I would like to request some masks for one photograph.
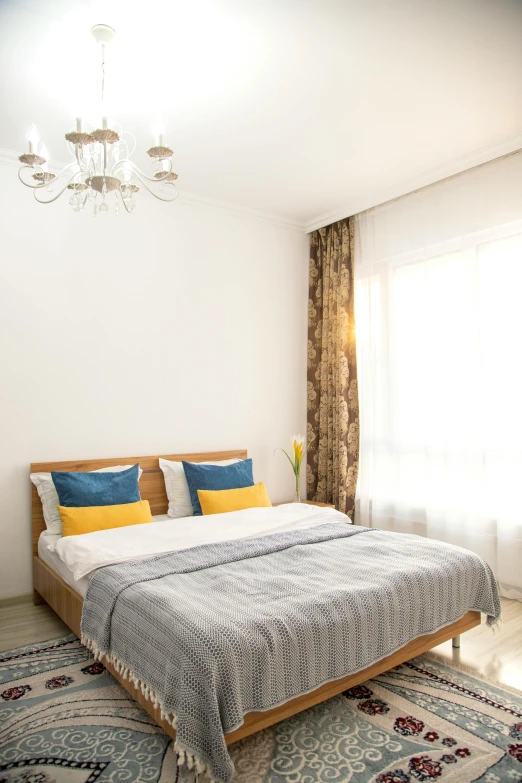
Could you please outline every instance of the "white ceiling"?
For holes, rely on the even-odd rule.
[[[143,151],[152,143],[151,125],[163,122],[167,140],[175,150],[174,163],[182,193],[269,214],[298,227],[310,230],[522,145],[522,0],[148,0],[0,0],[0,106],[0,148],[25,151],[27,128],[34,121],[54,161],[67,160],[63,136],[80,112],[88,119],[97,111],[100,60],[88,31],[94,23],[109,23],[117,29],[117,39],[109,53],[107,75],[111,114],[137,137],[140,163],[148,163]]]

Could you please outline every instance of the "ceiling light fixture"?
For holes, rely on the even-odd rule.
[[[91,203],[94,215],[108,213],[107,195],[113,191],[116,195],[115,214],[119,212],[119,198],[128,213],[133,212],[135,205],[134,196],[140,189],[139,182],[154,196],[163,201],[172,201],[179,195],[175,182],[179,176],[171,170],[173,150],[164,144],[163,133],[157,135],[154,145],[147,152],[152,159],[152,177],[146,176],[130,158],[136,149],[136,141],[133,135],[117,126],[109,127],[106,110],[102,109],[102,128],[86,125],[80,117],[76,119],[76,128],[65,134],[68,149],[74,160],[56,175],[48,170],[48,153],[43,145],[38,146],[38,134],[33,124],[28,134],[29,152],[18,156],[22,166],[19,171],[19,178],[23,184],[33,189],[36,200],[40,203],[51,203],[57,200],[66,190],[70,192],[69,202],[75,212],[83,211],[87,203]],[[95,25],[90,32],[101,49],[101,85],[102,107],[104,107],[105,89],[105,48],[114,39],[115,31],[107,25]]]

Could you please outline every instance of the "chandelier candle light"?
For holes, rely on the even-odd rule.
[[[33,189],[36,200],[40,203],[50,203],[56,201],[66,190],[70,192],[69,202],[75,212],[83,211],[88,201],[92,203],[93,214],[106,214],[110,210],[105,198],[112,192],[116,194],[115,213],[118,214],[120,199],[127,212],[132,212],[135,206],[134,197],[142,185],[156,198],[163,201],[172,201],[179,195],[175,182],[179,176],[172,171],[172,149],[164,144],[163,134],[158,134],[155,145],[146,151],[152,160],[152,177],[146,176],[130,158],[135,151],[136,143],[134,136],[120,127],[110,128],[107,115],[103,110],[101,127],[84,125],[82,118],[76,118],[76,128],[65,134],[68,149],[74,159],[57,175],[48,171],[48,152],[42,144],[38,150],[38,137],[34,124],[28,134],[29,152],[18,156],[22,166],[19,171],[19,178],[23,184]],[[102,106],[104,105],[105,79],[105,47],[114,39],[115,31],[107,25],[95,25],[90,32],[101,49],[101,84]]]

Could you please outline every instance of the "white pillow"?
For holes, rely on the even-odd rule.
[[[62,522],[57,507],[59,504],[59,499],[50,473],[30,473],[30,478],[37,490],[42,503],[44,519],[48,533],[62,535]],[[133,466],[116,466],[99,469],[91,472],[118,472],[125,471]],[[143,472],[140,467],[139,472],[139,479]]]
[[[168,514],[170,518],[177,518],[193,516],[193,509],[188,484],[185,475],[182,462],[171,461],[160,458],[159,463],[164,475],[167,496],[169,501]],[[242,461],[236,458],[228,460],[203,462],[197,464],[216,465],[223,466]]]

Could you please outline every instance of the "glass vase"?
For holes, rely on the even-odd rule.
[[[295,494],[294,501],[295,503],[299,503],[301,502],[300,493],[300,477],[298,473],[295,478],[296,479],[295,488]]]

